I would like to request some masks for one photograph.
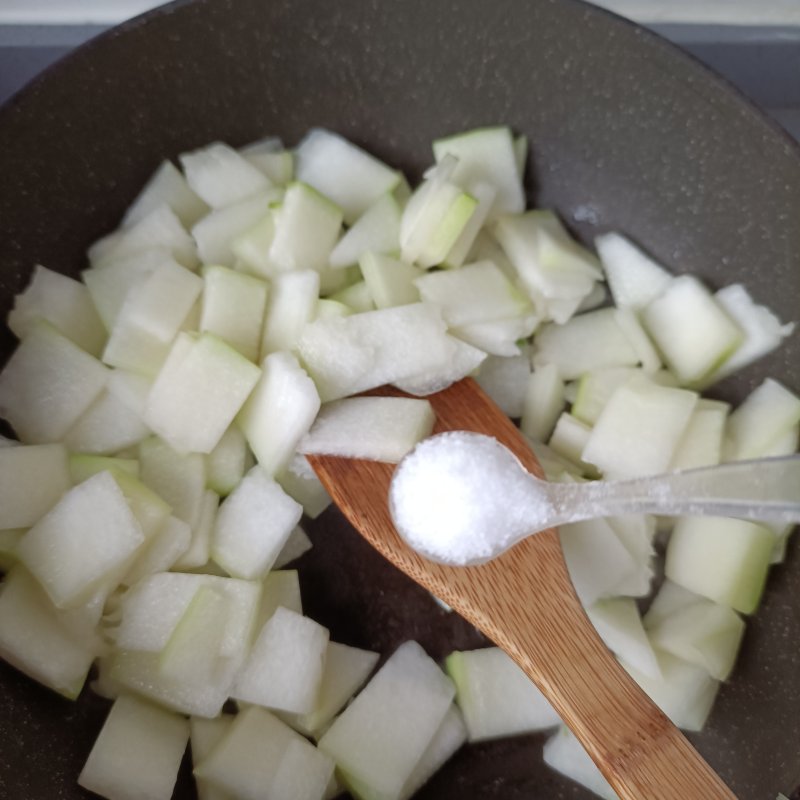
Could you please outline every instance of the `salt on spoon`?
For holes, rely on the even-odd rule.
[[[410,547],[431,560],[452,566],[476,565],[494,558],[527,536],[557,525],[597,517],[636,513],[729,516],[763,521],[800,522],[800,456],[744,461],[630,480],[560,484],[543,481],[530,474],[511,451],[490,436],[462,431],[449,431],[423,440],[397,466],[390,486],[389,509],[397,531]]]

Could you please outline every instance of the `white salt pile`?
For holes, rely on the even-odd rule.
[[[492,437],[466,432],[447,432],[424,440],[398,465],[391,484],[389,502],[391,515],[401,537],[419,553],[434,561],[455,566],[464,566],[484,562],[498,555],[523,537],[545,527],[553,510],[543,487],[538,484],[509,450]]]

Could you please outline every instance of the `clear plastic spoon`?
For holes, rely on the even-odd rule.
[[[800,522],[800,455],[737,462],[628,480],[554,483],[541,480],[526,470],[514,454],[491,436],[454,430],[426,439],[401,461],[394,473],[389,498],[391,516],[401,537],[420,554],[437,562],[455,566],[477,565],[495,557],[533,533],[571,522],[593,518],[639,513],[666,515],[719,516],[783,523]]]

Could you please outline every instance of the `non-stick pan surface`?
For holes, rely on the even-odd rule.
[[[333,128],[417,177],[430,160],[430,139],[477,125],[504,123],[529,136],[533,154],[527,177],[531,200],[555,208],[587,243],[598,231],[621,229],[676,271],[695,272],[715,286],[741,280],[785,319],[797,319],[800,299],[800,154],[792,142],[722,81],[658,38],[619,19],[571,0],[200,0],[155,11],[102,36],[51,69],[0,111],[0,312],[4,316],[35,263],[76,275],[88,244],[114,227],[127,204],[160,160],[217,138],[238,145],[270,133],[294,143],[311,125]],[[764,603],[749,628],[734,678],[723,688],[706,732],[692,739],[743,800],[767,800],[800,787],[800,555],[796,540],[786,564],[774,569]],[[403,639],[416,638],[436,657],[483,642],[475,632],[386,565],[331,510],[309,528],[316,547],[299,564],[307,613],[331,628],[332,639],[388,652]],[[50,800],[86,797],[74,782],[107,708],[88,692],[75,704],[62,700],[4,665],[0,666],[0,797],[12,800]],[[464,749],[420,794],[429,800],[587,798],[586,793],[540,765],[541,737],[528,737]],[[739,400],[767,374],[800,391],[800,338],[796,334],[784,349],[717,390],[724,399]],[[191,779],[186,768],[176,795],[192,797]],[[0,336],[3,360],[14,345],[6,330]]]

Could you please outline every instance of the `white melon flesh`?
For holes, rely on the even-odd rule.
[[[370,287],[365,280],[361,280],[347,286],[343,289],[330,296],[332,299],[345,305],[351,312],[358,313],[375,310],[376,304],[374,301]]]
[[[651,699],[672,721],[676,726],[686,731],[698,731],[702,730],[709,715],[721,683],[711,677],[705,668],[694,665],[666,653],[656,651],[662,678],[651,678],[641,673],[631,666],[621,662],[625,669]]]
[[[322,129],[314,129],[308,133],[296,149],[296,169],[297,179],[313,187],[341,207],[347,224],[352,224],[383,195],[393,190],[400,180],[400,174],[342,137]]]
[[[262,358],[273,352],[284,350],[289,351],[295,348],[305,325],[315,318],[320,284],[319,273],[313,270],[297,270],[276,275],[271,282],[260,346],[260,353]]]
[[[593,464],[608,478],[628,478],[661,473],[667,469],[689,422],[697,401],[697,395],[690,391],[659,386],[643,377],[637,377],[618,388],[611,397],[596,421],[582,455],[583,460]]]
[[[357,397],[342,400],[323,406],[308,434],[300,441],[298,449],[300,453],[334,455],[350,458],[367,459],[397,463],[419,442],[431,434],[435,419],[433,409],[427,400],[411,398],[391,397]]]
[[[266,175],[273,184],[284,185],[291,181],[294,173],[294,158],[292,152],[284,149],[281,140],[275,137],[268,137],[239,149],[239,153]]]
[[[278,272],[299,269],[311,269],[318,270],[327,267],[332,250],[338,238],[342,220],[342,213],[339,207],[305,183],[293,183],[287,189],[280,209],[276,216],[274,233],[269,250],[269,258]],[[313,237],[307,234],[313,230]]]
[[[544,762],[553,769],[578,783],[604,800],[618,800],[618,796],[593,761],[576,737],[563,725],[544,745],[543,754]]]
[[[522,212],[526,203],[511,131],[505,127],[478,129],[433,141],[433,152],[438,163],[445,155],[450,154],[458,159],[458,165],[452,176],[452,180],[470,192],[475,183],[487,183],[495,188],[496,196],[492,209],[492,215]]]
[[[14,306],[7,318],[8,327],[20,339],[25,337],[36,320],[45,320],[65,336],[91,355],[99,356],[105,343],[106,332],[86,287],[78,281],[37,264],[30,282],[25,291],[14,298]]]
[[[191,232],[203,263],[233,267],[237,256],[234,252],[234,242],[242,235],[269,219],[270,205],[281,195],[273,190],[257,194],[238,203],[215,210],[204,217],[192,227]],[[262,276],[268,275],[260,265],[247,261],[247,271]]]
[[[311,540],[300,525],[296,525],[280,552],[273,565],[273,570],[280,570],[287,565],[298,559],[313,547]]]
[[[217,445],[208,455],[206,460],[207,482],[209,487],[220,495],[224,496],[230,493],[244,476],[248,453],[247,443],[244,434],[238,426],[233,423],[223,435]]]
[[[255,626],[256,631],[260,632],[278,609],[282,607],[301,615],[303,611],[298,574],[296,570],[287,570],[277,569],[268,573],[261,582],[262,588]]]
[[[615,309],[600,309],[574,317],[563,325],[552,323],[544,326],[537,332],[533,361],[534,366],[552,364],[558,367],[563,379],[568,380],[578,378],[588,371],[607,368],[636,366],[641,361],[638,354],[619,325]]]
[[[35,579],[21,566],[16,566],[6,575],[0,590],[0,656],[10,664],[45,686],[71,699],[75,699],[81,691],[97,651],[88,645],[83,637],[78,637],[65,623],[62,613],[57,610]]]
[[[362,253],[369,251],[376,253],[393,253],[399,251],[399,238],[401,209],[392,194],[386,194],[377,200],[353,225],[342,237],[330,253],[329,265],[333,268],[341,268],[357,264]]]
[[[647,629],[654,647],[705,669],[713,678],[723,681],[729,677],[733,669],[745,629],[744,621],[731,608],[698,597],[697,602],[683,606]]]
[[[457,270],[433,272],[422,276],[415,281],[422,300],[438,304],[442,309],[443,317],[449,326],[458,326],[475,323],[492,321],[526,315],[533,310],[530,301],[511,283],[497,266],[488,260],[467,265]]]
[[[673,454],[670,466],[671,470],[689,469],[719,464],[721,460],[727,419],[730,408],[727,403],[700,398],[698,401],[681,438]]]
[[[522,414],[531,373],[530,365],[527,357],[520,355],[508,357],[490,356],[483,361],[476,376],[479,385],[500,408],[507,415],[513,418],[519,418]]]
[[[449,268],[457,268],[463,265],[466,261],[480,232],[493,210],[498,193],[496,188],[489,183],[480,182],[472,183],[470,194],[477,202],[475,209],[445,258],[444,265]]]
[[[559,724],[560,718],[539,690],[505,652],[493,647],[471,651],[456,651],[446,658],[446,669],[456,686],[456,701],[463,714],[470,743],[548,729]]]
[[[302,436],[309,430],[320,407],[320,399],[317,388],[307,373],[302,369],[293,355],[285,352],[277,352],[269,355],[263,360],[261,378],[239,414],[237,422],[244,434],[248,444],[265,474],[274,475],[289,463]]]
[[[645,630],[634,599],[621,597],[598,601],[587,609],[588,616],[603,641],[614,654],[644,674],[654,678],[660,677],[660,670],[655,653]]]
[[[103,579],[126,563],[144,542],[145,538],[119,487],[109,472],[96,475],[64,494],[57,504],[28,531],[18,546],[19,558],[42,584],[56,606],[67,607],[76,605],[87,598]]]
[[[166,252],[179,263],[190,269],[196,268],[198,261],[195,243],[173,211],[167,205],[162,205],[152,211],[139,221],[100,240],[89,248],[88,255],[92,268],[100,267],[130,256],[139,255],[154,249]]]
[[[158,531],[151,536],[145,544],[124,577],[122,583],[129,586],[148,575],[165,571],[173,567],[190,546],[192,539],[191,529],[187,523],[171,515]]]
[[[191,539],[188,547],[182,552],[173,565],[175,569],[198,569],[206,566],[210,558],[211,544],[221,497],[217,493],[209,489],[204,492],[199,502],[197,518],[191,529]]]
[[[333,400],[389,383],[399,382],[447,366],[455,350],[451,337],[447,337],[445,324],[437,307],[423,302],[357,314],[348,317],[317,320],[306,327],[299,344],[299,354],[315,383],[323,401]]]
[[[247,579],[254,579],[262,576],[269,570],[302,514],[302,507],[286,494],[277,483],[266,475],[259,467],[254,467],[221,505],[217,518],[213,537],[212,554],[215,561],[232,576]]]
[[[595,238],[595,246],[602,263],[616,307],[640,310],[646,306],[666,289],[673,277],[668,271],[654,261],[631,242],[619,233],[609,233]]]
[[[607,368],[593,369],[580,376],[577,382],[577,389],[576,394],[572,402],[571,413],[585,424],[592,426],[597,422],[601,412],[614,392],[639,372],[637,367],[609,367]]]
[[[500,320],[472,323],[451,328],[453,335],[493,356],[510,357],[519,355],[522,351],[519,345],[520,341],[528,339],[534,332],[540,323],[539,317],[532,313],[526,315]]]
[[[625,576],[621,582],[614,588],[612,594],[624,597],[644,597],[650,594],[651,585],[654,574],[655,555],[654,542],[656,531],[656,518],[650,515],[633,514],[606,518],[607,522],[632,557],[636,565],[634,571]]]
[[[333,642],[328,642],[324,660],[324,669],[313,709],[309,713],[289,715],[285,718],[294,728],[305,735],[319,738],[320,733],[325,730],[326,726],[362,686],[372,672],[379,659],[379,654]]]
[[[400,646],[357,697],[336,720],[319,742],[320,750],[334,759],[343,774],[386,794],[399,794],[439,728],[456,693],[453,684],[415,642],[408,642]]]
[[[161,206],[168,205],[185,227],[190,227],[209,211],[209,206],[191,189],[182,173],[169,161],[163,161],[125,212],[122,223],[124,228],[135,224]]]
[[[317,518],[332,502],[330,496],[314,472],[305,456],[296,454],[285,468],[276,474],[276,480],[288,494],[303,506],[304,513],[312,519]]]
[[[121,490],[133,514],[140,526],[147,539],[157,532],[171,514],[171,507],[153,491],[146,486],[133,474],[128,471],[117,466],[104,467],[100,461],[94,468],[90,462],[85,465],[85,469],[92,474],[108,469]],[[89,456],[84,458],[88,461],[96,457]],[[73,465],[73,474],[75,469]]]
[[[145,421],[177,451],[207,453],[213,450],[255,386],[261,374],[259,369],[231,347],[211,334],[201,334],[197,339],[183,332],[177,338],[149,393],[145,410]]]
[[[8,421],[23,442],[32,444],[47,443],[61,440],[80,417],[101,393],[107,382],[109,373],[98,360],[81,349],[46,322],[38,321],[14,352],[0,374],[0,415]]]
[[[228,731],[206,757],[194,767],[195,776],[224,790],[240,800],[261,800],[265,797],[290,800],[321,800],[333,773],[334,762],[269,712],[254,706],[243,711],[236,716]]]
[[[632,309],[620,308],[615,310],[617,322],[636,353],[642,369],[647,374],[657,373],[663,366],[659,355],[653,343],[645,331],[637,315]]]
[[[677,522],[670,538],[666,557],[665,572],[669,579],[696,593],[746,614],[752,613],[758,605],[765,583],[773,549],[775,537],[770,529],[749,521],[715,517],[682,517]]]
[[[235,718],[229,714],[224,714],[215,719],[206,719],[194,717],[190,719],[190,735],[192,762],[196,766],[206,759],[228,732]],[[216,787],[212,783],[195,776],[198,800],[234,800],[233,796],[227,792]]]
[[[395,386],[406,393],[418,396],[425,396],[439,391],[446,388],[456,381],[474,374],[488,356],[485,352],[454,337],[449,337],[452,348],[452,353],[450,358],[447,362],[410,377],[393,382]]]
[[[643,618],[643,622],[646,629],[653,628],[677,612],[700,601],[701,597],[693,592],[665,578]]]
[[[14,446],[0,448],[0,530],[30,527],[49,511],[72,485],[67,450],[62,444]]]
[[[229,146],[221,143],[213,143],[201,149],[180,155],[180,159],[187,182],[193,191],[212,208],[218,208],[236,203],[270,187],[271,183],[264,174]]]
[[[258,278],[218,266],[209,266],[202,271],[205,282],[202,298],[202,309],[199,330],[215,334],[233,347],[244,356],[254,362],[258,360],[261,332],[267,300],[268,285]]]
[[[305,714],[313,710],[321,684],[329,635],[328,630],[312,620],[283,607],[279,607],[267,622],[255,642],[232,691],[232,697],[238,700],[292,713]]]
[[[683,385],[700,384],[732,355],[743,341],[744,333],[697,278],[688,274],[673,279],[663,292],[642,311],[642,319],[644,326],[663,356],[666,363]]]
[[[584,460],[582,456],[591,435],[591,427],[575,417],[570,413],[565,411],[560,414],[547,444],[554,453],[567,461],[576,468],[579,473],[594,477],[598,474],[595,466]]]
[[[551,435],[557,420],[565,406],[564,382],[557,368],[553,365],[545,365],[534,370],[529,377],[524,396],[520,422],[520,428],[526,435],[541,442],[546,441]]]
[[[179,769],[189,738],[189,723],[181,717],[135,698],[125,696],[116,701],[109,714],[78,779],[79,786],[102,796],[116,800],[169,800],[172,796]]]
[[[800,398],[780,383],[772,379],[768,378],[751,393],[740,406],[733,411],[728,419],[724,452],[725,460],[730,461],[754,458],[767,455],[773,445],[800,422]]]
[[[390,256],[372,251],[365,251],[360,255],[359,265],[372,301],[376,308],[386,308],[418,302],[421,294],[415,284],[416,279],[424,274],[422,270]]]

